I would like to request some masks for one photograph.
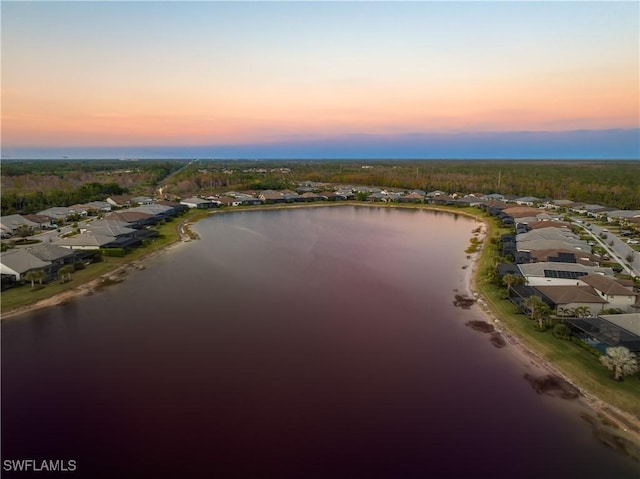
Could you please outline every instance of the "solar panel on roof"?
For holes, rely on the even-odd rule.
[[[544,276],[548,278],[574,279],[587,275],[587,272],[566,271],[548,270],[544,270]]]

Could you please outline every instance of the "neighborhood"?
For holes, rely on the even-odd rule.
[[[500,254],[503,261],[496,266],[496,274],[507,287],[509,299],[525,311],[531,312],[532,297],[537,298],[554,317],[563,319],[575,335],[594,348],[604,351],[606,347],[623,346],[634,352],[640,352],[640,295],[637,281],[640,259],[633,248],[640,240],[640,210],[624,210],[560,199],[543,199],[532,197],[517,197],[498,194],[468,194],[345,185],[303,181],[293,190],[234,191],[181,198],[161,198],[116,196],[83,204],[55,207],[25,215],[15,214],[0,218],[3,249],[0,258],[3,290],[26,283],[45,283],[68,277],[70,269],[84,267],[106,256],[120,256],[156,238],[159,233],[152,227],[193,209],[231,209],[257,205],[354,201],[407,204],[426,204],[456,207],[474,207],[485,211],[511,232],[500,236]],[[613,234],[603,224],[619,231],[614,244]]]

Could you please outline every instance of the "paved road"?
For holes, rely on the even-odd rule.
[[[620,263],[623,267],[626,273],[635,276],[640,276],[640,254],[634,250],[625,242],[610,232],[603,231],[606,227],[599,226],[595,224],[591,223],[591,231],[586,227],[584,223],[578,223],[575,218],[572,218],[573,224],[583,228],[584,231],[591,235],[594,240],[598,244],[604,248],[612,259]],[[629,265],[625,258],[632,251],[634,255],[634,261]],[[605,233],[608,237],[604,240],[600,238],[600,233]],[[613,240],[613,245],[608,244]]]

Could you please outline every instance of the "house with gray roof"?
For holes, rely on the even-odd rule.
[[[86,211],[78,210],[68,207],[52,207],[47,209],[40,211],[36,214],[42,215],[48,217],[57,222],[60,221],[64,221],[73,216],[78,215],[82,216],[86,216]]]
[[[53,243],[65,248],[76,250],[97,250],[101,248],[111,247],[112,245],[116,243],[116,238],[112,236],[108,236],[100,234],[88,232],[84,232],[73,236],[60,238]]]
[[[603,274],[614,278],[614,273],[611,268],[587,266],[577,263],[540,262],[536,263],[530,263],[518,264],[517,266],[523,276],[527,279],[527,283],[532,286],[545,285],[577,285],[582,277],[592,274]]]
[[[73,251],[52,243],[39,243],[25,248],[29,253],[43,261],[51,263],[55,265],[74,264],[76,256]]]
[[[13,214],[0,217],[0,228],[3,232],[7,232],[11,234],[15,234],[21,227],[25,227],[31,231],[39,228],[39,223],[34,222],[23,216],[18,214]]]
[[[51,264],[49,261],[44,261],[24,249],[12,249],[0,254],[0,274],[14,276],[16,281],[21,281],[28,272],[36,270],[44,270],[48,275]]]
[[[210,200],[205,199],[196,197],[190,197],[180,201],[180,204],[187,206],[189,208],[205,209],[218,207],[217,203]]]

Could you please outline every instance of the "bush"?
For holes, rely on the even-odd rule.
[[[82,262],[77,262],[73,264],[74,268],[76,271],[85,269],[86,267],[86,265]]]
[[[101,250],[104,256],[117,257],[124,257],[126,254],[126,250],[123,248],[106,248]]]
[[[571,332],[567,325],[563,323],[559,323],[555,325],[553,329],[553,333],[554,337],[564,340],[570,340],[571,338]]]

